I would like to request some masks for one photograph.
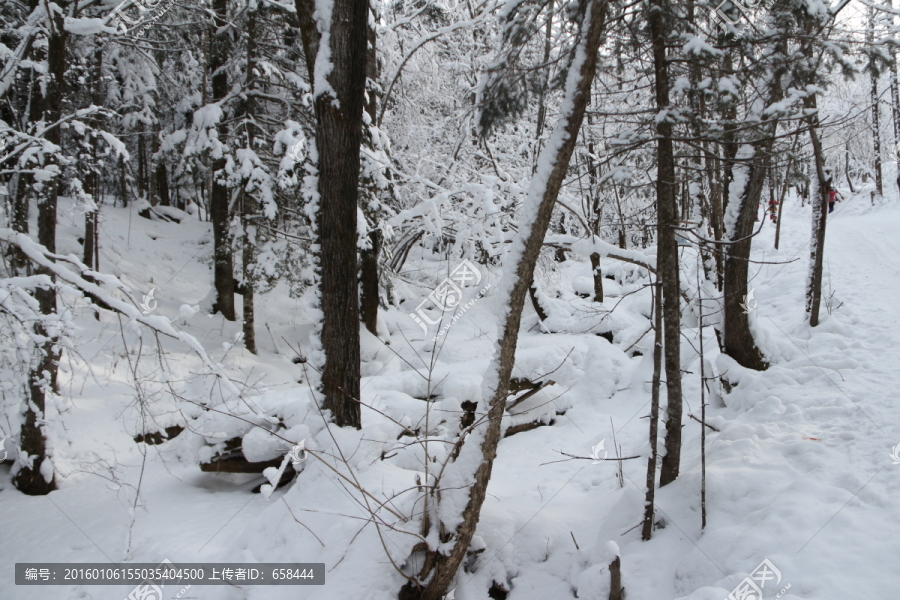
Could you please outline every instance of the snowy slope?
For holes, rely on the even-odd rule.
[[[502,440],[477,534],[485,547],[455,582],[457,600],[484,600],[492,580],[511,588],[509,600],[607,597],[611,540],[619,546],[628,600],[721,600],[766,558],[781,572],[781,582],[767,582],[764,598],[773,598],[790,583],[784,599],[896,598],[900,576],[895,565],[900,548],[900,474],[889,453],[900,440],[895,407],[900,349],[897,301],[900,296],[900,210],[896,199],[873,208],[864,193],[841,204],[830,218],[826,244],[826,289],[834,290],[833,309],[813,331],[804,324],[803,309],[810,208],[787,203],[780,252],[772,250],[774,228],[767,222],[754,244],[754,260],[789,264],[753,264],[751,286],[759,303],[750,320],[772,367],[764,373],[743,375],[737,388],[708,408],[707,455],[708,526],[700,531],[700,423],[685,419],[681,478],[657,493],[658,516],[666,522],[650,542],[639,541],[646,460],[624,460],[621,484],[616,461],[569,460],[562,452],[587,458],[601,440],[614,457],[613,436],[625,456],[646,455],[651,367],[649,337],[637,345],[643,356],[623,352],[640,332],[640,316],[650,297],[639,292],[624,300],[617,326],[632,338],[614,343],[572,325],[583,305],[564,293],[556,300],[558,324],[572,333],[544,334],[527,306],[516,369],[530,378],[545,373],[557,383],[538,394],[531,415],[555,422]],[[47,561],[324,561],[327,570],[325,587],[269,588],[192,587],[182,598],[268,600],[354,598],[373,600],[395,598],[402,581],[386,557],[402,562],[416,540],[410,535],[370,524],[361,496],[313,459],[295,483],[268,499],[250,492],[260,477],[201,473],[196,465],[196,438],[155,446],[136,445],[130,437],[140,418],[117,318],[80,309],[77,348],[91,366],[75,360],[61,374],[64,397],[49,414],[60,489],[46,498],[23,497],[10,485],[7,465],[0,468],[0,562]],[[401,426],[435,428],[458,413],[460,403],[478,392],[496,334],[494,297],[490,292],[450,329],[431,377],[427,374],[432,346],[409,316],[417,301],[383,315],[392,346],[364,336],[363,401],[378,410],[364,409],[362,432],[328,431],[314,425],[316,414],[297,415],[310,423],[310,449],[341,447],[364,488],[385,496],[396,493],[393,508],[402,514],[414,510],[415,475],[423,470],[421,445],[404,444]],[[259,357],[233,344],[240,327],[200,313],[182,317],[181,306],[205,305],[208,289],[209,224],[190,220],[180,225],[139,219],[127,210],[104,207],[101,268],[121,275],[139,295],[156,286],[157,310],[197,337],[232,374],[255,384],[259,402],[307,407],[306,377],[287,346],[307,348],[311,325],[303,306],[280,289],[257,299]],[[9,567],[0,571],[0,599],[121,599],[129,587],[16,587]],[[686,329],[683,345],[686,411],[699,415],[698,331]],[[184,377],[186,391],[210,393],[199,362],[185,348],[166,341],[172,371]],[[585,288],[588,265],[566,265],[556,288]],[[714,332],[705,328],[707,358],[713,363]],[[619,294],[628,287],[610,283],[608,293]],[[136,336],[127,330],[128,347],[134,353]],[[428,415],[421,399],[436,396]]]

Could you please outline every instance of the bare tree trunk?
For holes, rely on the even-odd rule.
[[[730,185],[734,178],[733,172],[738,146],[735,132],[737,119],[737,106],[735,100],[730,100],[724,110],[722,115],[726,122],[720,143],[722,158],[716,157],[715,162],[719,169],[719,180],[718,193],[712,206],[714,236],[717,242],[724,242],[726,234],[724,220],[725,211],[730,201]],[[716,259],[717,273],[717,286],[720,291],[725,291],[726,248],[723,243],[717,243],[714,250]],[[726,49],[720,74],[723,76],[734,71],[734,64],[733,50]],[[725,44],[726,40],[723,33],[720,37],[720,43]]]
[[[336,425],[361,427],[361,413],[358,401],[360,372],[359,323],[360,318],[357,261],[357,210],[359,193],[358,184],[368,57],[368,22],[369,8],[367,0],[335,0],[329,35],[332,70],[328,80],[333,91],[315,89],[316,139],[319,161],[319,195],[316,222],[320,250],[319,257],[320,288],[323,319],[320,337],[325,356],[322,378],[323,406],[331,410]],[[315,67],[321,38],[314,16],[315,8],[313,0],[294,0],[306,63],[311,81],[316,81]]]
[[[137,153],[137,182],[138,194],[140,198],[144,198],[147,190],[147,179],[145,174],[146,170],[146,158],[144,132],[140,131],[137,135],[137,142],[138,146]],[[138,127],[144,127],[140,123]]]
[[[748,293],[749,262],[752,243],[753,227],[769,166],[778,125],[778,117],[773,115],[766,118],[761,115],[762,119],[758,140],[751,144],[753,153],[746,165],[747,172],[744,186],[737,198],[729,198],[729,202],[737,203],[737,218],[726,227],[725,237],[729,242],[726,252],[723,301],[722,351],[748,369],[763,370],[768,367],[768,363],[757,346],[749,326],[749,316],[743,307]],[[767,105],[772,106],[783,98],[782,78],[787,72],[787,39],[776,40],[773,56],[776,61],[773,74],[769,75]]]
[[[380,254],[382,245],[382,233],[380,229],[375,229],[368,234],[370,247],[360,251],[360,309],[361,319],[367,330],[374,335],[377,335],[377,323],[379,302],[380,298],[379,289],[378,258]]]
[[[603,281],[603,277],[600,265],[600,255],[597,253],[592,253],[590,256],[592,270],[594,294],[593,297],[593,301],[602,303],[604,300]]]
[[[677,194],[672,123],[667,119],[660,119],[656,127],[658,139],[657,148],[657,267],[663,301],[664,360],[667,392],[666,453],[663,459],[659,486],[663,486],[677,479],[680,465],[682,405],[680,350],[681,312],[680,302],[679,253],[675,233],[678,217]],[[670,7],[667,0],[651,0],[648,4],[647,20],[653,49],[656,102],[657,111],[661,112],[670,109],[670,77],[666,46],[670,32],[668,23]]]
[[[361,415],[359,403],[360,352],[359,345],[359,298],[357,276],[357,213],[358,183],[367,61],[367,28],[369,9],[367,0],[336,0],[334,4],[330,40],[333,69],[328,79],[334,91],[316,90],[316,142],[319,155],[319,203],[317,215],[317,228],[320,247],[321,299],[323,314],[321,341],[325,356],[322,385],[325,398],[324,407],[331,410],[337,426],[361,427]]]
[[[242,323],[245,347],[250,353],[257,354],[255,331],[254,281],[251,276],[250,267],[254,259],[254,246],[256,242],[256,227],[250,227],[250,217],[256,213],[256,201],[251,195],[242,192],[241,203],[241,217],[243,233],[242,262]],[[247,19],[247,41],[246,45],[247,61],[245,86],[252,91],[256,87],[255,74],[257,58],[257,10],[249,8]],[[252,94],[248,94],[245,103],[246,120],[245,127],[248,148],[254,148],[256,136],[256,97]]]
[[[20,431],[20,442],[21,454],[14,467],[13,484],[22,492],[28,495],[46,495],[55,488],[55,479],[52,465],[47,455],[46,438],[44,431],[46,399],[47,394],[56,392],[56,377],[58,370],[59,350],[55,340],[39,323],[35,328],[35,333],[48,337],[47,341],[36,347],[29,375],[29,400],[25,413],[25,420]],[[60,120],[65,87],[66,54],[68,34],[64,29],[63,16],[54,12],[52,16],[53,24],[48,39],[47,53],[49,77],[44,100],[44,117],[46,122],[51,123]],[[55,238],[56,234],[57,200],[59,178],[47,183],[38,200],[38,241],[51,252],[56,252]],[[40,288],[34,293],[42,315],[50,315],[56,313],[56,293],[54,288]],[[59,127],[46,131],[45,140],[58,146],[62,141]],[[53,276],[47,269],[39,268],[36,273]]]
[[[876,190],[879,197],[883,196],[882,164],[881,159],[880,120],[880,111],[878,93],[878,72],[872,58],[869,66],[871,85],[872,119],[873,149],[874,155],[874,166]],[[867,6],[868,24],[868,28],[866,34],[867,41],[872,44],[874,35],[875,19],[875,15],[874,6]]]
[[[118,191],[120,199],[121,199],[123,208],[127,208],[129,203],[128,194],[128,180],[124,157],[118,157],[119,176],[118,179],[119,183],[119,187]]]
[[[253,258],[252,247],[249,240],[245,240],[245,244],[243,250],[242,262],[244,266],[243,286],[244,292],[242,296],[243,312],[243,320],[242,327],[245,347],[250,353],[257,354],[257,350],[255,334],[255,322],[254,289],[253,283],[248,274],[248,265]]]
[[[11,217],[11,228],[18,232],[29,234],[29,213],[32,191],[33,175],[26,173],[17,173],[12,176],[13,192],[13,209]],[[22,92],[27,95],[28,117],[28,122],[35,123],[41,119],[43,110],[43,99],[35,75],[35,69],[29,69],[27,82],[20,82]],[[10,246],[8,256],[9,264],[13,275],[26,276],[29,262],[26,256],[19,248]]]
[[[362,322],[370,333],[377,336],[377,321],[380,296],[379,291],[379,274],[378,269],[383,235],[380,229],[375,228],[368,233],[369,247],[360,251],[360,313]],[[377,114],[377,84],[379,77],[379,72],[376,49],[377,39],[376,31],[370,24],[367,28],[367,37],[368,43],[366,59],[366,76],[371,85],[366,85],[369,89],[365,110],[374,124]]]
[[[746,186],[742,194],[730,201],[739,203],[738,215],[733,230],[725,233],[730,242],[727,249],[724,276],[723,352],[733,358],[744,367],[759,370],[767,369],[768,364],[756,344],[749,327],[749,314],[741,307],[748,293],[749,258],[752,240],[753,226],[766,176],[767,147],[771,147],[772,138],[768,138],[756,148],[750,163]]]
[[[85,213],[85,227],[83,247],[83,261],[85,265],[94,268],[96,234],[95,229],[97,222],[97,211],[89,211]]]
[[[545,91],[548,86],[549,69],[548,70],[540,93],[536,125],[535,138],[535,161],[532,171],[533,175],[537,168],[537,158],[540,153],[541,144],[540,140],[545,125],[546,115]],[[552,46],[552,33],[553,11],[554,0],[549,0],[547,8],[547,19],[545,27],[545,38],[543,60],[543,64],[549,63]]]
[[[855,191],[852,180],[850,174],[850,154],[849,143],[847,143],[845,149],[845,174],[848,185],[850,189],[851,193],[855,193]]]
[[[892,46],[891,53],[893,62],[890,66],[890,79],[891,97],[892,117],[894,132],[895,156],[900,150],[900,84],[898,84],[897,65],[897,55]],[[897,182],[899,188],[900,186],[900,164],[897,167]],[[892,9],[892,0],[886,0],[887,9]],[[894,23],[894,16],[890,15],[890,25],[893,29]],[[852,185],[851,186],[851,192],[853,192]]]
[[[455,576],[467,552],[479,519],[500,437],[501,425],[513,366],[522,310],[558,194],[574,150],[588,100],[596,66],[599,46],[604,28],[607,8],[606,0],[594,0],[586,6],[581,38],[575,50],[575,59],[567,76],[565,106],[570,108],[561,117],[547,144],[543,148],[539,167],[530,185],[515,250],[509,256],[511,261],[505,279],[510,283],[507,301],[500,303],[509,308],[502,321],[495,359],[485,383],[485,389],[494,389],[489,402],[479,401],[479,409],[487,413],[487,427],[480,447],[481,459],[474,474],[464,476],[472,482],[468,489],[468,497],[459,526],[446,527],[441,522],[442,540],[445,544],[456,537],[447,554],[430,549],[417,581],[409,581],[400,591],[399,600],[440,600]],[[477,428],[467,439],[480,439]]]
[[[232,251],[229,233],[229,196],[227,187],[219,182],[214,173],[225,168],[226,159],[223,157],[212,160],[212,190],[209,202],[209,215],[212,222],[214,242],[214,285],[216,297],[213,306],[213,312],[221,313],[224,318],[233,322],[236,318],[234,295],[234,272]],[[209,60],[209,69],[212,76],[212,102],[221,101],[228,94],[228,76],[225,68],[228,56],[227,42],[224,34],[217,36],[216,31],[222,29],[227,23],[227,0],[213,0],[213,24],[209,34],[210,45]],[[223,142],[227,139],[227,125],[221,121],[218,126],[219,140]]]
[[[587,157],[588,171],[590,187],[588,191],[591,202],[591,216],[590,223],[592,235],[599,238],[601,231],[601,214],[600,195],[596,187],[598,176],[599,167],[594,163],[592,156],[594,149],[593,141],[589,145],[589,156]],[[592,269],[593,287],[593,301],[602,303],[604,300],[603,281],[603,276],[600,264],[601,257],[599,253],[591,253],[590,260]],[[588,116],[589,124],[590,126],[590,116]]]
[[[156,189],[159,200],[159,204],[162,206],[171,206],[171,201],[166,166],[164,160],[159,160],[156,166],[155,173]]]
[[[609,600],[624,600],[625,597],[623,588],[621,582],[621,559],[618,555],[609,565],[610,577],[610,587]]]
[[[817,131],[819,123],[817,113],[812,113],[807,119],[817,174],[819,191],[811,200],[812,208],[812,233],[810,247],[810,275],[807,283],[806,304],[806,311],[809,318],[810,325],[814,327],[818,325],[821,297],[824,247],[827,218],[828,196],[832,181],[830,176],[826,174],[824,166],[824,155]],[[814,94],[805,101],[807,109],[816,110],[816,98]]]
[[[93,198],[96,209],[85,212],[85,229],[83,249],[83,262],[88,266],[97,270],[95,259],[98,259],[99,249],[97,245],[99,232],[97,231],[99,206],[101,201],[101,187],[100,166],[97,162],[99,140],[95,134],[91,142],[91,158],[90,171],[86,179],[86,186]],[[97,44],[94,54],[93,73],[91,79],[91,103],[96,106],[101,106],[103,102],[102,77],[103,48],[101,44]],[[95,118],[91,121],[95,127],[99,125],[99,121]]]
[[[32,179],[26,174],[18,173],[12,177],[13,187],[13,205],[10,225],[13,230],[20,233],[29,234],[29,223],[28,219],[30,200],[29,188]],[[27,258],[19,248],[10,246],[7,253],[7,258],[9,262],[11,276],[15,275],[22,276],[26,275],[26,270],[28,263]]]
[[[655,478],[658,455],[658,424],[662,351],[662,298],[659,285],[655,287],[654,302],[654,335],[653,372],[651,388],[650,432],[649,437],[651,453],[648,459],[646,486],[645,510],[642,531],[642,540],[647,541],[651,540],[654,513],[655,493]]]

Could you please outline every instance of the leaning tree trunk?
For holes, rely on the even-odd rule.
[[[672,123],[668,117],[658,119],[656,128],[658,137],[657,152],[657,267],[663,301],[664,360],[667,392],[666,453],[663,458],[660,479],[660,487],[677,479],[680,465],[682,414],[682,396],[680,350],[681,316],[678,248],[675,233],[678,220],[677,190]],[[647,17],[653,50],[656,100],[656,109],[660,115],[670,108],[670,78],[666,46],[670,32],[668,21],[669,5],[667,0],[650,0],[647,7],[648,13]]]
[[[490,396],[489,403],[482,397],[477,410],[479,414],[487,413],[487,426],[483,433],[475,428],[466,439],[469,445],[481,440],[480,448],[463,446],[461,453],[471,454],[477,465],[474,473],[457,473],[453,476],[471,484],[454,490],[442,490],[441,494],[447,499],[446,505],[453,506],[455,502],[446,497],[458,495],[456,499],[466,504],[461,514],[447,515],[455,521],[462,516],[458,526],[438,523],[447,553],[429,549],[425,563],[417,578],[406,583],[399,593],[400,600],[440,600],[453,579],[466,554],[478,523],[501,433],[501,420],[504,413],[510,378],[514,364],[516,345],[524,302],[533,279],[534,271],[558,195],[573,152],[584,115],[594,75],[607,9],[607,0],[593,0],[586,8],[581,38],[575,50],[575,58],[567,76],[564,105],[569,111],[563,112],[548,142],[542,150],[538,168],[531,182],[523,208],[518,237],[510,253],[501,288],[506,290],[500,306],[508,307],[501,321],[501,330],[494,361],[484,383],[484,389]],[[457,465],[465,464],[470,461],[459,461]]]
[[[47,455],[46,438],[44,429],[46,421],[46,396],[55,392],[58,368],[59,350],[56,341],[40,323],[34,328],[37,335],[47,337],[46,341],[36,347],[29,375],[29,400],[20,434],[20,456],[16,463],[13,484],[22,492],[29,495],[46,495],[55,488],[54,470]],[[55,12],[49,19],[53,21],[47,47],[47,60],[49,74],[44,101],[44,118],[47,123],[57,122],[61,117],[65,83],[67,33],[64,29],[63,16]],[[58,177],[47,184],[40,194],[38,202],[38,241],[51,252],[56,252],[55,239],[56,233]],[[37,289],[35,295],[41,314],[50,316],[56,312],[56,293],[53,287]],[[46,131],[45,140],[59,147],[62,134],[57,126]],[[48,270],[39,268],[36,273],[53,277]]]
[[[723,293],[722,351],[747,369],[763,370],[768,367],[768,363],[756,343],[750,330],[749,315],[747,308],[749,265],[754,223],[769,167],[779,121],[779,114],[759,115],[761,126],[757,133],[757,141],[751,144],[752,154],[747,162],[743,188],[735,191],[737,196],[728,200],[737,204],[736,209],[726,207],[727,214],[734,215],[726,220],[725,236],[729,243],[726,252]],[[776,62],[767,87],[766,106],[773,106],[783,99],[783,78],[787,72],[788,59],[786,39],[779,39],[772,55]]]
[[[222,157],[212,161],[212,190],[209,203],[209,215],[212,222],[214,242],[214,285],[216,298],[213,305],[213,312],[221,313],[225,319],[232,321],[236,320],[233,259],[229,233],[229,196],[227,187],[218,181],[216,173],[225,168],[226,159]],[[209,70],[212,75],[212,102],[219,102],[228,94],[228,76],[225,68],[228,56],[228,49],[225,34],[216,34],[227,25],[227,0],[214,0],[212,6],[214,14],[213,25],[209,33]],[[223,118],[217,126],[219,140],[224,142],[227,135],[227,127]]]

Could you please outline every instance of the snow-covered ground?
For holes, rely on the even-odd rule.
[[[485,549],[455,581],[456,600],[484,600],[493,580],[511,589],[509,600],[608,597],[610,540],[618,544],[628,600],[722,600],[766,558],[780,573],[780,580],[766,582],[764,598],[804,599],[897,598],[900,587],[900,501],[900,464],[892,464],[891,448],[900,443],[895,394],[900,387],[900,266],[900,205],[895,196],[872,208],[867,193],[848,198],[828,219],[825,278],[826,300],[817,329],[804,324],[803,297],[808,258],[809,208],[786,202],[780,251],[773,251],[774,227],[767,221],[754,243],[754,261],[750,268],[757,307],[750,321],[772,367],[763,373],[741,373],[738,387],[708,407],[707,454],[707,528],[700,529],[700,423],[685,417],[681,477],[656,493],[658,516],[664,524],[648,543],[640,540],[646,460],[620,462],[567,459],[561,452],[589,458],[599,441],[615,456],[613,438],[624,456],[646,455],[651,366],[649,335],[635,347],[642,353],[624,352],[639,335],[650,304],[646,291],[626,296],[615,315],[616,343],[587,331],[604,331],[597,314],[573,324],[585,304],[569,293],[552,300],[560,333],[541,333],[531,308],[527,306],[517,356],[517,375],[533,378],[544,373],[556,383],[536,396],[526,422],[538,416],[554,423],[502,439],[477,533]],[[327,574],[324,587],[193,587],[180,597],[219,600],[394,599],[402,582],[388,559],[404,561],[415,540],[406,534],[372,526],[356,491],[311,458],[296,482],[267,498],[249,491],[263,480],[256,476],[201,473],[196,464],[196,437],[153,447],[133,442],[140,413],[118,318],[80,308],[75,342],[80,358],[64,361],[59,377],[63,396],[49,412],[52,450],[60,489],[46,497],[24,497],[9,483],[8,464],[0,467],[0,575],[2,600],[124,599],[130,587],[17,587],[12,583],[14,562],[195,562],[212,561],[325,562]],[[192,220],[179,224],[146,221],[124,209],[105,208],[100,265],[143,294],[155,287],[156,311],[201,340],[214,359],[254,389],[259,402],[295,406],[291,419],[308,424],[309,449],[339,444],[363,487],[383,496],[398,492],[395,511],[410,513],[417,472],[422,472],[422,445],[404,445],[391,418],[410,427],[424,424],[423,397],[436,396],[428,417],[438,422],[458,413],[460,403],[478,393],[496,338],[496,297],[489,292],[450,328],[433,373],[427,376],[432,345],[409,315],[418,299],[384,314],[391,347],[364,336],[363,401],[364,430],[327,432],[309,404],[306,378],[289,347],[307,349],[312,318],[280,288],[257,300],[259,357],[234,344],[240,326],[182,307],[205,306],[209,292],[210,225]],[[166,341],[168,367],[195,396],[220,392],[198,373],[203,365],[185,348]],[[685,412],[700,416],[697,329],[684,330]],[[581,291],[589,275],[589,264],[568,262],[550,287]],[[709,366],[734,368],[713,355],[714,333],[708,326],[704,337]],[[632,284],[608,281],[609,308]],[[159,424],[168,425],[170,402],[161,396],[156,402]],[[135,331],[124,329],[133,362],[137,348]],[[78,228],[76,214],[61,238]]]

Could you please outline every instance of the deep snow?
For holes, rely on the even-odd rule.
[[[808,257],[810,207],[786,202],[781,251],[772,250],[774,227],[767,221],[754,243],[753,260],[789,264],[753,264],[751,287],[758,305],[750,320],[772,367],[762,374],[741,373],[738,387],[708,407],[707,450],[708,526],[700,530],[699,422],[685,418],[681,478],[657,493],[657,516],[666,522],[649,543],[639,541],[646,460],[623,461],[624,486],[620,488],[615,461],[567,460],[559,451],[584,457],[602,440],[613,457],[613,431],[624,456],[646,453],[651,365],[649,335],[637,345],[643,356],[622,352],[644,332],[650,294],[637,290],[607,317],[571,292],[589,289],[589,264],[570,261],[547,280],[556,334],[541,333],[530,305],[526,307],[515,372],[530,377],[549,372],[556,384],[539,393],[511,422],[555,419],[553,424],[502,439],[477,534],[485,549],[454,583],[456,600],[484,600],[492,579],[512,587],[509,600],[607,597],[612,540],[619,548],[628,600],[721,600],[766,558],[780,571],[782,581],[766,583],[766,600],[790,584],[784,599],[898,598],[900,537],[900,467],[890,455],[900,438],[895,402],[899,388],[900,208],[896,196],[871,208],[867,190],[853,197],[828,217],[825,286],[830,299],[815,330],[803,323],[803,296]],[[394,599],[401,583],[388,560],[404,561],[415,538],[383,529],[383,543],[370,523],[360,494],[312,457],[296,481],[267,498],[250,492],[261,477],[201,473],[195,463],[200,437],[188,435],[162,446],[137,445],[131,438],[141,418],[116,316],[102,314],[99,323],[80,303],[76,347],[81,357],[64,361],[60,375],[63,396],[48,415],[59,490],[42,499],[23,496],[10,485],[8,462],[0,467],[0,597],[6,600],[123,599],[130,587],[14,587],[14,562],[302,561],[326,563],[325,587],[193,587],[180,597],[222,600]],[[254,385],[255,403],[281,413],[314,453],[334,446],[309,399],[308,380],[289,347],[306,349],[312,325],[302,302],[288,298],[282,287],[257,299],[259,357],[250,356],[235,339],[239,326],[183,307],[207,307],[210,225],[191,220],[180,225],[141,219],[126,209],[103,207],[101,270],[118,275],[140,296],[155,287],[156,311],[199,339],[237,380]],[[422,291],[406,290],[410,300],[383,315],[392,346],[364,335],[363,401],[385,414],[364,408],[362,432],[332,431],[363,487],[378,496],[399,493],[392,507],[401,514],[414,510],[416,476],[424,471],[422,446],[396,440],[402,427],[424,424],[426,394],[437,396],[428,413],[432,453],[442,453],[439,422],[458,413],[462,401],[479,393],[496,335],[496,295],[490,291],[449,329],[429,386],[427,368],[432,344],[408,315],[430,290],[424,278]],[[187,347],[166,341],[170,369],[186,395],[217,398],[221,390],[199,374],[204,368]],[[696,327],[683,335],[686,412],[699,416],[699,369]],[[151,408],[162,427],[181,418],[176,404],[160,393]],[[233,420],[201,416],[205,434],[232,433]],[[61,241],[78,230],[81,216],[62,203],[70,222],[60,228]],[[704,328],[709,367],[734,368],[713,355],[714,333]],[[636,290],[638,283],[606,281],[610,296]],[[610,321],[618,333],[614,345],[590,332],[608,330]],[[137,335],[126,327],[129,350],[136,352]],[[260,453],[280,450],[258,439]],[[485,270],[485,281],[497,282],[497,273]],[[62,242],[60,252],[79,252]],[[181,590],[166,588],[167,600]],[[140,499],[132,512],[139,479]]]

